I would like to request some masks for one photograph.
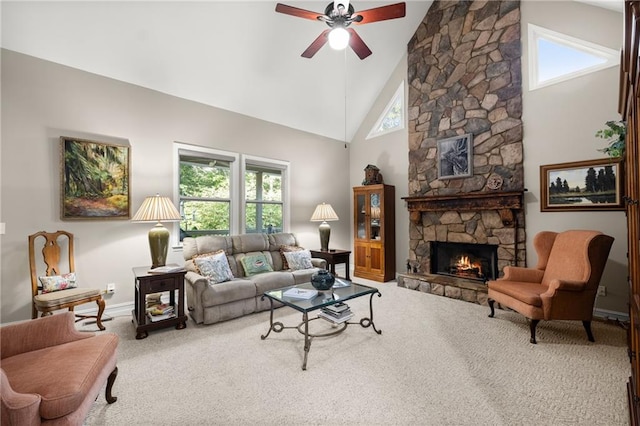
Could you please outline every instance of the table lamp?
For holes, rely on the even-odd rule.
[[[157,194],[154,196],[150,196],[146,198],[132,219],[133,222],[158,222],[149,232],[148,236],[152,262],[152,268],[156,268],[161,266],[165,266],[169,242],[169,231],[160,222],[173,222],[182,220],[180,214],[170,199]]]
[[[321,246],[321,251],[328,251],[329,242],[330,236],[330,226],[326,221],[335,221],[340,220],[330,204],[322,203],[317,206],[310,220],[322,222],[319,226],[319,231]]]

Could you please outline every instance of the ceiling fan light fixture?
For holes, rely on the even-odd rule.
[[[349,43],[350,34],[344,27],[338,27],[331,30],[328,36],[329,42],[330,47],[335,50],[342,50],[346,48]]]

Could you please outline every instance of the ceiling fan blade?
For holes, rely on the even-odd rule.
[[[311,44],[300,56],[307,58],[311,58],[325,45],[328,40],[328,34],[330,31],[330,29],[325,29]]]
[[[323,16],[323,14],[302,9],[294,7],[279,3],[277,3],[275,11],[281,13],[290,15],[306,19],[314,20],[318,20],[318,16]]]
[[[347,28],[347,31],[350,33],[349,44],[354,51],[361,60],[367,57],[372,54],[372,52],[356,32],[351,28]]]
[[[360,25],[379,21],[400,18],[404,17],[406,14],[406,4],[404,2],[361,11],[355,13],[356,16],[360,16],[361,18],[354,19],[354,24]]]

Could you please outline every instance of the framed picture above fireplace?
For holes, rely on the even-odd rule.
[[[587,211],[610,210],[623,210],[622,160],[614,158],[601,159],[545,165],[540,166],[541,208],[542,212],[559,211]]]
[[[448,179],[469,177],[473,174],[472,169],[473,163],[472,150],[473,152],[472,133],[462,135],[449,138],[443,139],[437,141],[437,157],[438,179]]]

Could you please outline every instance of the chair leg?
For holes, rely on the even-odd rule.
[[[588,340],[591,342],[595,342],[592,332],[591,327],[591,321],[589,321],[583,320],[582,322],[584,327],[587,334]]]
[[[531,319],[530,322],[530,330],[531,334],[530,343],[535,344],[537,343],[535,335],[536,333],[536,328],[540,320]]]
[[[97,325],[100,330],[105,330],[105,327],[103,326],[101,321],[102,315],[105,309],[105,304],[104,299],[101,298],[96,301],[98,305],[98,312],[96,318],[96,323]]]
[[[495,313],[494,305],[495,301],[492,299],[487,299],[488,304],[490,308],[490,313],[488,316],[492,318],[494,317]]]
[[[105,393],[105,397],[108,403],[111,404],[117,401],[117,397],[112,396],[112,388],[118,373],[118,367],[116,366],[109,376],[108,379]]]

